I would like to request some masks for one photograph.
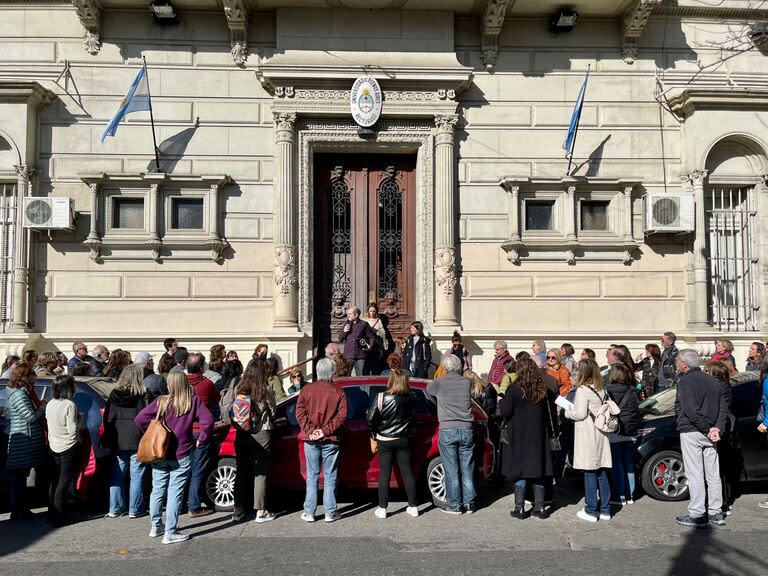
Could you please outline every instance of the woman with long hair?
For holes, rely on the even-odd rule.
[[[305,384],[304,376],[300,369],[295,369],[291,371],[289,378],[290,378],[290,385],[287,392],[290,395],[298,394],[302,388]]]
[[[37,360],[36,373],[38,377],[43,377],[47,376],[49,377],[57,375],[59,367],[59,361],[54,352],[44,352],[39,355]]]
[[[574,421],[574,451],[573,468],[584,471],[585,508],[576,514],[580,519],[591,522],[597,522],[598,518],[602,520],[610,520],[610,486],[607,470],[612,468],[610,445],[607,435],[595,427],[594,419],[606,397],[603,380],[599,367],[594,360],[581,360],[577,367],[577,375],[574,385],[576,389],[573,406],[565,410],[565,417]],[[598,483],[600,511],[598,517]]]
[[[639,401],[634,373],[622,363],[618,363],[613,366],[608,374],[607,395],[620,407],[619,420],[619,428],[617,432],[608,434],[611,450],[614,497],[618,497],[618,502],[622,505],[634,503],[635,479],[635,445],[641,419],[639,408]]]
[[[721,434],[721,438],[717,445],[719,460],[719,466],[723,496],[723,505],[722,510],[725,515],[730,515],[732,506],[736,497],[736,487],[740,480],[740,472],[743,468],[743,460],[739,436],[735,433],[736,421],[732,410],[733,398],[730,380],[730,365],[724,362],[714,362],[709,365],[708,373],[720,383],[728,414],[726,428]]]
[[[26,498],[26,479],[31,469],[42,464],[44,443],[41,421],[46,409],[31,397],[29,390],[34,390],[35,374],[33,365],[19,361],[13,368],[8,386],[8,394],[6,408],[6,417],[9,422],[6,470],[9,470],[10,486],[11,520],[25,520],[33,517]]]
[[[18,355],[14,355],[7,356],[0,369],[2,370],[2,374],[0,374],[0,378],[10,378],[11,372],[13,368],[21,359]]]
[[[515,505],[510,515],[521,520],[527,516],[524,509],[526,487],[529,482],[533,485],[534,500],[533,515],[544,520],[549,516],[545,509],[545,478],[553,476],[553,466],[550,449],[550,439],[556,435],[556,412],[551,405],[553,393],[549,392],[543,382],[542,374],[533,359],[522,359],[516,365],[516,378],[508,387],[500,405],[500,411],[505,423],[502,441],[502,473],[514,486]]]
[[[210,348],[210,354],[207,368],[203,374],[204,377],[209,379],[216,386],[217,382],[222,378],[224,369],[225,361],[226,347],[222,344],[216,344]]]
[[[169,354],[163,354],[158,364],[158,374],[165,378],[166,378],[170,371],[176,364],[173,356]]]
[[[232,421],[236,431],[235,441],[236,463],[237,467],[234,490],[234,512],[232,518],[234,522],[242,521],[255,507],[255,523],[263,523],[274,520],[275,516],[266,507],[266,481],[269,465],[271,448],[270,441],[275,405],[275,396],[267,376],[266,363],[259,360],[252,360],[247,367],[237,387],[237,394],[232,409]]]
[[[272,389],[276,403],[286,397],[286,394],[280,377],[278,374],[279,367],[277,362],[278,361],[271,357],[263,362],[269,387]]]
[[[479,404],[488,415],[492,417],[496,413],[498,393],[494,387],[486,383],[475,371],[468,370],[463,373],[463,376],[471,381],[472,385],[470,391],[472,399]]]
[[[415,321],[409,326],[410,334],[407,340],[402,354],[403,358],[403,365],[411,374],[414,378],[428,378],[428,373],[432,360],[431,339],[425,336],[423,330],[423,324],[419,321]]]
[[[49,447],[54,463],[54,471],[50,488],[49,503],[49,516],[52,524],[59,526],[69,524],[72,519],[68,504],[73,491],[80,460],[80,447],[78,433],[78,417],[77,408],[73,400],[75,392],[75,379],[69,375],[56,376],[52,386],[52,398],[46,405],[46,415]]]
[[[766,346],[761,342],[756,341],[751,343],[746,364],[746,371],[756,372],[760,372],[766,356]]]
[[[191,453],[195,447],[193,439],[193,429],[195,422],[199,423],[198,445],[206,442],[212,432],[214,422],[212,414],[194,393],[185,373],[181,372],[174,372],[168,375],[168,394],[159,397],[137,415],[135,422],[143,434],[153,419],[161,420],[171,432],[166,458],[152,463],[152,489],[150,500],[151,529],[149,535],[152,539],[163,534],[163,544],[170,544],[188,540],[190,536],[178,532],[178,519],[185,487],[189,479],[191,470]],[[166,499],[166,523],[164,527],[162,520],[163,503]]]
[[[641,384],[643,394],[646,399],[656,393],[658,386],[658,378],[661,365],[661,349],[656,343],[650,343],[645,346],[644,356],[639,355],[636,359],[634,366],[634,371],[642,371]]]
[[[129,352],[121,349],[115,349],[110,355],[107,363],[102,372],[102,375],[117,380],[124,369],[128,366],[132,364],[131,356]]]
[[[389,377],[387,388],[373,399],[367,415],[371,437],[377,441],[379,460],[378,506],[373,515],[383,520],[387,515],[390,479],[393,462],[396,458],[407,496],[408,506],[405,513],[416,518],[419,513],[415,481],[411,466],[411,449],[414,424],[413,418],[415,396],[411,391],[406,373],[399,369],[394,369]]]
[[[125,498],[125,480],[129,477],[129,496],[127,513],[130,519],[146,514],[142,485],[146,466],[137,460],[137,452],[141,434],[135,423],[136,416],[147,406],[147,392],[143,382],[143,367],[132,364],[123,370],[114,389],[110,392],[103,415],[104,431],[102,438],[102,446],[109,449],[113,459],[109,490],[109,510],[106,517],[116,518],[126,513]]]
[[[372,331],[376,336],[373,338],[374,344],[371,350],[366,354],[363,369],[363,375],[380,375],[382,368],[382,362],[387,355],[391,346],[390,339],[386,326],[388,318],[379,316],[378,305],[376,302],[370,302],[367,307],[366,311],[366,315],[363,319],[368,323]]]

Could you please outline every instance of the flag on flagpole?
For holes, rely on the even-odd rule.
[[[115,136],[118,126],[127,113],[143,111],[151,111],[151,106],[149,89],[147,79],[146,61],[139,71],[113,117],[105,129],[101,137],[102,144],[107,136]]]
[[[583,106],[585,94],[589,76],[589,67],[588,67],[576,101],[570,122],[566,139],[563,145],[567,158],[572,158],[577,133]]]

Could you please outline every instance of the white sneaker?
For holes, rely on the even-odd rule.
[[[162,523],[158,526],[152,526],[149,535],[150,538],[155,538],[159,536],[164,534],[165,530],[165,528],[163,524]]]
[[[315,518],[314,515],[307,514],[306,512],[302,512],[301,516],[300,518],[306,522],[311,523],[311,522],[315,522]]]
[[[325,514],[324,521],[328,523],[335,522],[335,521],[340,519],[341,518],[341,514],[337,511],[336,511],[331,514]]]
[[[105,514],[104,518],[108,518],[113,519],[121,517],[124,515],[124,512],[107,512],[109,513]]]
[[[178,543],[186,541],[190,539],[189,535],[175,531],[173,532],[166,532],[162,540],[162,544],[171,544]]]
[[[629,505],[634,504],[634,500],[632,499],[628,499],[625,503]]]
[[[598,518],[594,516],[587,513],[586,512],[586,511],[582,509],[577,512],[577,517],[582,520],[589,522],[596,523],[598,520]]]
[[[254,520],[255,523],[266,523],[271,521],[275,519],[276,515],[272,513],[268,513],[260,516],[257,514]]]
[[[611,516],[606,514],[600,514],[599,517],[600,520],[611,520]]]
[[[419,511],[418,507],[412,506],[410,506],[406,508],[406,513],[409,515],[413,517],[418,517],[419,515]]]
[[[374,512],[375,517],[382,519],[386,519],[387,515],[387,511],[386,508],[378,507],[377,507]]]

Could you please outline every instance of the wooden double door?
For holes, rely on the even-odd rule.
[[[346,319],[346,308],[356,305],[365,317],[368,303],[375,302],[393,337],[406,334],[410,323],[414,320],[415,286],[415,156],[403,155],[316,155],[314,165],[314,313],[313,330],[315,345],[321,349],[329,342],[336,341]]]

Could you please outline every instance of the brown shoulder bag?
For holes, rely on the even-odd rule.
[[[159,419],[159,414],[151,421],[147,429],[144,433],[139,443],[137,454],[137,460],[143,463],[151,463],[166,459],[167,451],[170,438],[171,432],[165,423]]]

